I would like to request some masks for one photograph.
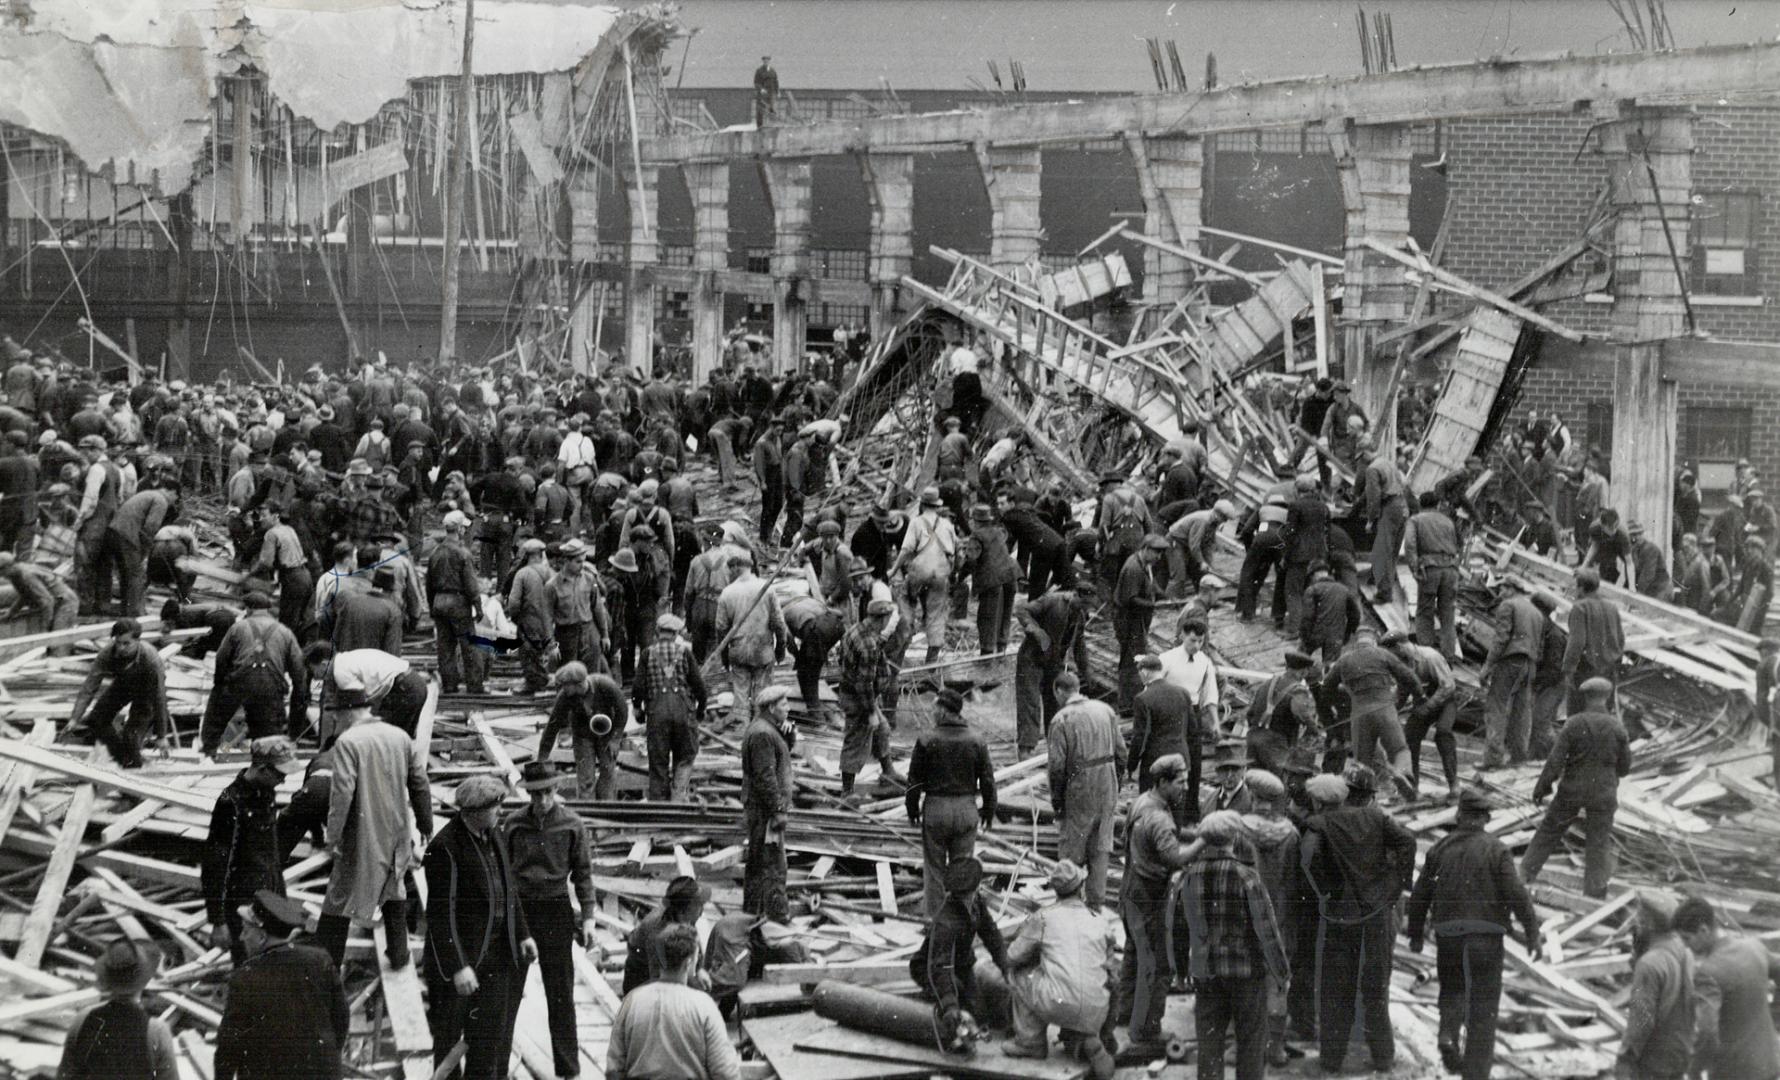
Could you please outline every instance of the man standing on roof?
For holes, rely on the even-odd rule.
[[[755,696],[769,683],[773,666],[786,656],[788,636],[780,604],[770,582],[756,576],[753,556],[738,548],[728,556],[730,580],[719,595],[715,627],[720,657],[730,672],[733,696],[733,714],[741,723],[750,718]]]
[[[920,498],[920,513],[911,518],[900,549],[890,568],[891,575],[902,569],[909,600],[915,612],[921,616],[926,639],[926,664],[936,663],[944,645],[950,610],[950,580],[958,555],[958,538],[952,522],[941,514],[943,504],[938,488],[930,486],[923,489]]]
[[[1376,602],[1388,605],[1397,588],[1396,559],[1408,516],[1405,486],[1392,453],[1381,451],[1370,441],[1360,444],[1358,460],[1365,465],[1361,474],[1366,520],[1373,525],[1375,536],[1370,562]]]
[[[655,640],[644,651],[632,688],[633,698],[648,732],[648,798],[684,802],[690,800],[693,763],[698,751],[698,723],[706,707],[706,690],[699,666],[692,661],[690,646],[679,637],[684,623],[670,612],[654,619]],[[738,679],[736,693],[744,692]]]
[[[1619,610],[1610,600],[1599,595],[1602,576],[1594,567],[1583,567],[1575,572],[1574,579],[1577,596],[1568,615],[1569,641],[1563,663],[1569,688],[1566,704],[1569,711],[1580,712],[1585,704],[1582,686],[1592,679],[1601,679],[1616,686],[1619,667],[1623,659],[1625,639]]]
[[[753,76],[755,127],[764,128],[770,119],[776,118],[776,103],[780,88],[778,75],[772,65],[770,56],[762,56],[760,65]]]
[[[1543,654],[1546,618],[1528,597],[1523,582],[1510,578],[1505,583],[1506,595],[1495,612],[1493,641],[1479,676],[1488,691],[1487,734],[1483,768],[1493,769],[1524,762],[1529,754],[1532,684],[1535,667]]]
[[[1460,659],[1457,643],[1456,603],[1460,546],[1456,524],[1441,507],[1439,495],[1425,491],[1419,498],[1420,509],[1406,524],[1403,548],[1404,559],[1414,570],[1417,582],[1416,637],[1419,645],[1439,647],[1441,654],[1451,660]]]
[[[472,694],[484,693],[484,662],[482,654],[470,639],[475,619],[482,617],[481,596],[474,569],[474,562],[462,539],[470,521],[460,510],[445,514],[443,523],[445,536],[428,560],[426,588],[430,609],[434,620],[439,671],[445,694],[457,693],[464,683]]]

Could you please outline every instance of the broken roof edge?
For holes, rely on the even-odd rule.
[[[420,81],[454,76],[461,70],[462,8],[448,3],[424,8],[376,0],[347,9],[339,5],[304,7],[211,0],[212,26],[186,8],[173,16],[142,0],[121,0],[108,9],[109,20],[67,17],[83,0],[50,0],[28,22],[0,25],[0,80],[25,90],[0,101],[0,120],[62,146],[91,173],[170,196],[188,188],[217,118],[214,102],[221,81],[251,68],[264,76],[271,97],[323,131],[368,121]],[[479,76],[563,73],[616,51],[619,41],[642,37],[659,48],[678,33],[677,8],[668,2],[629,7],[530,0],[486,2],[477,9],[473,71]],[[603,74],[610,62],[594,65]]]

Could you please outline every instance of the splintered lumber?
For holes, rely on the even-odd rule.
[[[113,623],[105,622],[72,627],[13,637],[0,642],[0,659],[16,658],[34,649],[73,644],[79,642],[110,637]],[[146,636],[150,631],[159,629],[160,621],[159,616],[149,616],[138,620]]]
[[[72,758],[48,749],[15,740],[0,739],[0,757],[28,764],[41,771],[62,775],[87,784],[96,784],[127,794],[193,810],[208,816],[214,808],[216,798],[143,778],[121,769],[111,768]]]
[[[482,712],[478,711],[469,715],[468,722],[480,742],[487,757],[499,767],[511,791],[518,791],[521,780],[521,773],[513,761],[503,741],[494,733]]]
[[[43,971],[36,965],[0,956],[0,979],[4,979],[35,994],[61,994],[77,989],[76,984],[53,974]]]
[[[1581,334],[1488,289],[1475,285],[1452,273],[1435,266],[1419,254],[1413,258],[1403,252],[1372,237],[1365,237],[1361,240],[1367,247],[1415,271],[1429,276],[1448,287],[1548,331],[1571,342],[1580,343],[1584,340]]]
[[[15,958],[19,963],[34,967],[41,963],[53,932],[57,913],[65,896],[69,880],[97,800],[96,789],[90,784],[83,784],[76,791],[62,822],[60,835],[50,858],[33,907],[28,917]]]
[[[911,978],[907,962],[887,962],[871,961],[839,964],[793,963],[765,965],[761,981],[769,984],[790,985],[804,985],[829,981],[836,981],[858,986],[874,986],[904,982]]]

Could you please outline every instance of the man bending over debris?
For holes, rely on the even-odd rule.
[[[105,745],[120,767],[131,770],[142,765],[141,751],[151,726],[165,731],[171,728],[166,694],[164,664],[156,650],[140,641],[141,625],[131,617],[114,622],[111,639],[101,647],[75,701],[68,730],[76,742],[83,735]],[[121,726],[117,725],[116,718],[127,704],[130,713]]]
[[[1114,927],[1084,904],[1081,894],[1088,877],[1080,865],[1065,858],[1051,873],[1049,884],[1058,899],[1027,918],[1007,953],[1012,977],[1015,1037],[1002,1045],[1008,1057],[1042,1059],[1048,1055],[1049,1027],[1054,1024],[1061,1029],[1065,1043],[1090,1065],[1094,1080],[1109,1080],[1113,1075],[1115,1046],[1108,1018],[1117,967]]]

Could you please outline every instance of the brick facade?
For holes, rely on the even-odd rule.
[[[1607,169],[1590,134],[1591,117],[1581,113],[1450,121],[1444,127],[1450,223],[1446,265],[1459,276],[1498,288],[1520,278],[1578,236],[1606,183]],[[1757,259],[1751,295],[1771,299],[1780,293],[1780,154],[1780,107],[1702,107],[1695,125],[1694,189],[1697,197],[1735,191],[1758,196],[1756,245],[1765,257]],[[1717,339],[1780,342],[1780,305],[1721,306],[1704,296],[1695,311],[1700,328]],[[1606,332],[1610,305],[1576,300],[1550,305],[1544,313],[1572,328],[1590,334]],[[1691,274],[1691,250],[1680,253]]]
[[[1780,377],[1773,382],[1765,386],[1698,381],[1683,382],[1678,388],[1677,463],[1698,469],[1702,465],[1722,464],[1735,458],[1712,452],[1725,443],[1714,435],[1724,429],[1708,422],[1704,431],[1697,426],[1708,419],[1695,410],[1748,410],[1746,450],[1736,456],[1747,456],[1764,478],[1780,477]],[[1536,363],[1526,374],[1514,419],[1523,421],[1533,409],[1545,414],[1556,408],[1576,436],[1606,452],[1610,446],[1612,406],[1612,373],[1608,364],[1597,362]]]

